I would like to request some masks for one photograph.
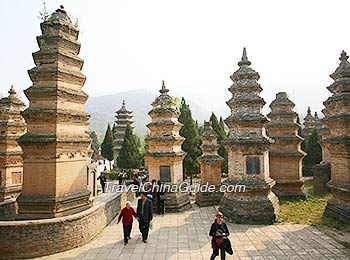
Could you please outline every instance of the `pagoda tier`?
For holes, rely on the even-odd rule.
[[[83,65],[83,60],[78,57],[80,45],[77,41],[79,32],[73,25],[65,10],[62,8],[57,10],[45,21],[40,24],[42,33],[37,39],[40,50],[32,54],[36,67],[28,71],[33,85],[24,91],[30,102],[29,107],[22,114],[28,124],[27,133],[18,140],[23,150],[24,166],[23,190],[18,199],[19,211],[19,218],[26,219],[49,218],[67,215],[82,211],[90,207],[89,197],[90,193],[87,189],[86,174],[87,170],[88,150],[91,141],[89,136],[88,125],[89,116],[84,110],[84,105],[88,97],[82,89],[86,78],[80,71]]]
[[[25,109],[25,105],[17,96],[12,85],[8,97],[0,98],[0,202],[13,198],[16,198],[20,193],[22,189],[23,169],[22,149],[16,140],[26,132],[26,125],[24,119],[20,113]]]
[[[330,154],[331,164],[331,180],[328,184],[332,194],[332,196],[328,201],[325,212],[326,215],[332,216],[344,222],[350,223],[350,170],[349,166],[350,162],[350,152],[349,148],[350,140],[350,71],[350,65],[348,61],[349,56],[343,51],[340,58],[341,63],[334,73],[330,77],[335,81],[327,89],[333,94],[324,102],[325,108],[322,112],[323,112],[325,116],[322,120],[330,129],[330,133],[322,139],[322,143],[327,147]]]
[[[218,154],[218,150],[220,146],[217,142],[217,136],[216,132],[212,129],[211,122],[204,122],[204,131],[202,137],[202,143],[201,148],[203,153],[198,159],[201,169],[201,185],[206,185],[206,184],[215,186],[215,190],[210,192],[200,190],[196,195],[196,201],[198,205],[203,206],[218,205],[223,194],[220,190],[221,184],[221,167],[224,159]]]
[[[318,132],[320,130],[322,126],[322,122],[321,121],[318,117],[317,112],[315,112],[314,117],[311,113],[310,107],[308,107],[307,114],[307,115],[304,119],[304,127],[303,131],[305,135],[306,136],[310,136],[312,133],[315,128]]]
[[[113,150],[114,156],[114,160],[116,163],[117,158],[122,147],[123,141],[124,141],[125,131],[127,127],[127,123],[128,124],[132,125],[133,121],[132,120],[132,111],[130,111],[126,109],[125,100],[123,100],[122,105],[122,107],[117,111],[116,112],[116,119],[115,124],[116,122],[116,127],[114,135],[114,145]]]
[[[246,50],[244,47],[242,59],[238,64],[239,68],[231,77],[233,84],[229,89],[232,94],[232,98],[227,103],[231,110],[231,115],[224,121],[229,128],[229,135],[225,143],[226,150],[228,151],[228,165],[229,177],[224,183],[228,185],[243,185],[246,191],[240,192],[232,192],[226,191],[221,200],[220,210],[231,219],[245,223],[263,223],[272,222],[279,210],[278,198],[271,190],[275,182],[269,175],[269,155],[268,151],[270,144],[270,139],[266,136],[265,126],[268,120],[261,112],[265,102],[259,95],[262,89],[258,82],[259,74],[250,67],[251,63],[246,56]]]
[[[300,126],[296,121],[297,113],[292,110],[296,104],[289,100],[287,94],[284,92],[280,92],[276,94],[276,99],[270,104],[271,112],[267,115],[271,121],[267,125],[269,136],[275,140],[275,142],[271,147],[269,152],[270,164],[270,177],[275,180],[276,184],[273,188],[273,192],[280,198],[305,198],[304,184],[302,180],[302,159],[305,155],[301,148],[302,137],[298,136],[298,130]]]
[[[164,86],[164,80],[160,91],[161,95],[160,94],[152,104],[152,110],[148,113],[153,120],[147,126],[150,130],[150,134],[146,139],[147,148],[145,156],[145,163],[148,168],[149,176],[150,180],[154,179],[171,184],[180,184],[183,180],[183,161],[185,154],[180,147],[185,139],[178,134],[183,124],[178,122],[179,112],[174,99],[168,94],[169,90]],[[167,194],[167,198],[166,207],[168,211],[177,211],[181,210],[189,205],[189,197],[187,193],[181,192],[172,192]]]

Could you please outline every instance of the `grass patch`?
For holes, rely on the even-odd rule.
[[[335,219],[323,215],[328,199],[332,196],[329,193],[321,196],[314,195],[313,186],[313,181],[308,181],[304,183],[308,194],[307,199],[303,200],[291,199],[280,199],[280,212],[276,220],[276,223],[284,223],[303,224],[312,225],[323,231],[331,235],[329,232],[333,232],[333,234],[342,233],[350,233],[350,224],[345,224]],[[350,248],[350,243],[338,240],[337,238],[333,236],[339,242],[346,247]]]

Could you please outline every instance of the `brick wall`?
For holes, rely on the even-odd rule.
[[[16,204],[15,199],[11,199],[1,202],[0,203],[0,221],[5,220],[15,220],[16,216]]]
[[[108,200],[101,202],[89,209],[85,211],[69,216],[51,219],[16,221],[0,221],[0,258],[27,258],[47,255],[63,251],[84,245],[98,235],[104,227],[110,223],[113,218],[117,215],[121,207],[121,200],[129,199],[132,200],[134,194],[113,194]]]

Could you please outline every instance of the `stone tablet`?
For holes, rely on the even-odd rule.
[[[259,158],[255,157],[247,157],[246,160],[246,174],[259,174],[260,172],[260,165]]]
[[[171,166],[160,166],[160,181],[163,182],[171,182],[170,167]]]

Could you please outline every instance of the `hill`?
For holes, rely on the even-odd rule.
[[[148,128],[145,126],[150,122],[151,118],[147,114],[152,108],[151,104],[159,94],[142,89],[136,90],[101,96],[93,96],[89,98],[85,106],[85,110],[91,115],[89,128],[97,133],[99,136],[104,135],[108,122],[112,126],[115,119],[115,111],[119,110],[122,104],[122,100],[125,100],[127,109],[133,111],[134,128],[134,132],[139,135],[144,135],[148,133]],[[205,120],[209,120],[210,112],[194,102],[185,98],[186,101],[190,106],[193,118],[201,123]],[[182,97],[178,97],[180,101]]]

